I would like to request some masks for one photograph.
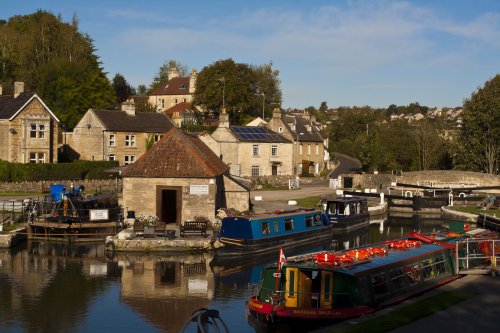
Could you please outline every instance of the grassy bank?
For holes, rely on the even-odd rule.
[[[481,207],[473,206],[449,206],[446,208],[456,211],[472,214],[478,215],[481,214],[492,215],[490,216],[496,215],[494,214],[500,215],[500,210],[496,209],[497,208],[486,210],[482,210]]]

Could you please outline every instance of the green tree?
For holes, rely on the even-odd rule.
[[[137,87],[137,95],[142,96],[147,96],[148,92],[148,90],[146,86],[142,84]]]
[[[454,167],[460,169],[490,173],[491,174],[498,174],[500,167],[500,74],[498,74],[472,94],[470,98],[464,101],[463,122],[457,140],[452,148],[452,155]]]
[[[131,87],[129,83],[126,80],[124,76],[119,73],[116,73],[112,81],[112,83],[117,99],[118,104],[120,104],[126,100],[130,96],[135,94],[135,89]]]
[[[187,65],[183,64],[178,61],[174,60],[167,60],[164,64],[160,66],[159,71],[153,79],[152,83],[150,84],[149,91],[150,92],[160,86],[161,83],[167,81],[169,72],[174,69],[177,69],[179,73],[179,76],[183,77],[188,75],[188,69]]]

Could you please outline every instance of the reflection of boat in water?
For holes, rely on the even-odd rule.
[[[413,232],[410,237],[340,252],[324,251],[292,257],[264,268],[262,284],[255,295],[251,297],[247,305],[250,320],[268,324],[275,324],[292,320],[295,324],[303,321],[309,325],[323,324],[360,316],[405,299],[461,277],[455,273],[455,242],[463,238],[457,233],[436,234],[431,238]],[[466,237],[477,237],[480,233],[470,233]]]
[[[248,216],[227,217],[223,219],[219,239],[224,246],[216,250],[215,257],[240,257],[244,255],[258,255],[275,252],[278,248],[299,248],[329,241],[335,236],[341,235],[352,230],[360,229],[367,226],[369,217],[366,199],[355,197],[343,198],[345,197],[326,199],[323,212],[306,209],[299,209],[292,211],[278,211],[273,213]]]

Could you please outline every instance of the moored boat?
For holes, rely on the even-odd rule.
[[[320,244],[326,240],[330,240],[335,236],[350,231],[365,227],[369,224],[369,217],[365,198],[334,198],[325,202],[323,211],[311,209],[298,209],[290,211],[278,211],[270,213],[247,216],[226,217],[222,221],[222,225],[219,234],[219,240],[224,246],[216,250],[215,257],[231,257],[236,258],[246,254],[261,254],[274,252],[281,248],[293,249],[311,244]]]
[[[409,237],[341,252],[324,251],[287,258],[280,254],[278,263],[267,266],[264,270],[262,283],[255,294],[247,302],[248,317],[251,322],[255,321],[267,324],[276,324],[293,320],[294,324],[302,322],[315,326],[339,321],[363,315],[449,282],[460,277],[456,272],[454,251],[456,241],[463,239],[463,235],[451,232],[430,236],[413,233]],[[480,233],[470,233],[471,237],[481,237]]]

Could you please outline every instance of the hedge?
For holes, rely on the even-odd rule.
[[[101,179],[109,179],[112,174],[104,171],[118,166],[118,161],[76,161],[72,163],[46,164],[35,164],[11,163],[4,161],[0,161],[0,181],[7,182],[42,181],[65,180]]]

